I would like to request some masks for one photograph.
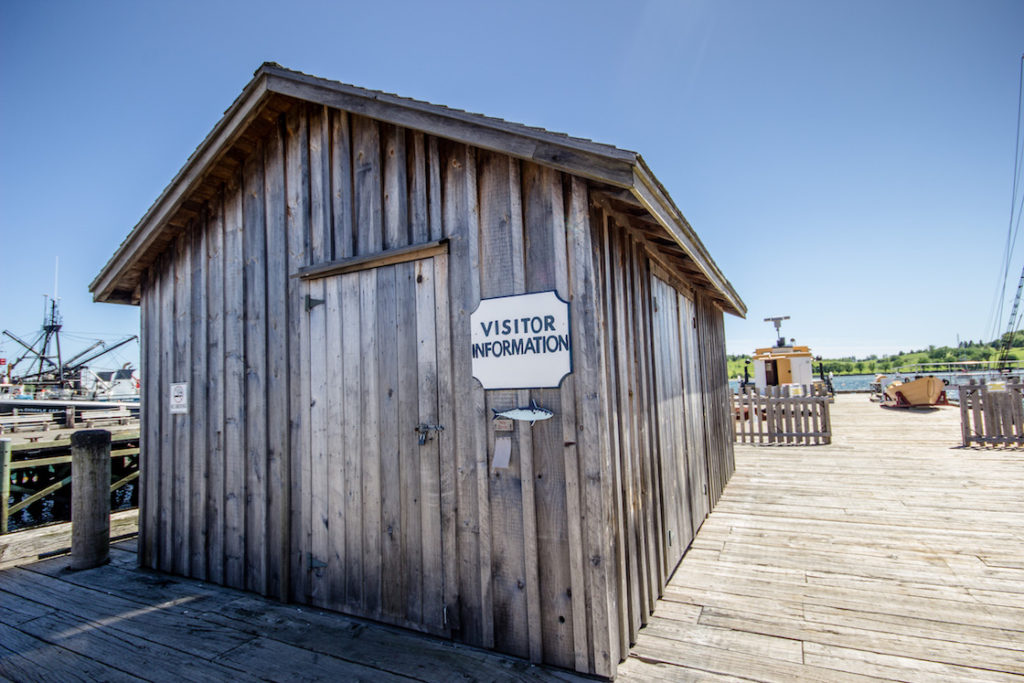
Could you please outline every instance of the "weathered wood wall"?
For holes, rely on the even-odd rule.
[[[652,306],[653,275],[644,243],[595,204],[587,182],[541,166],[328,108],[297,102],[261,140],[143,279],[141,294],[145,390],[140,561],[147,566],[294,600],[450,633],[461,641],[609,677],[644,623],[686,545],[681,538],[667,539],[666,516],[688,519],[687,542],[732,470],[731,442],[723,442],[718,398],[726,382],[720,309],[689,300],[688,328],[678,313],[673,334],[680,353],[669,367],[656,337],[666,333]],[[484,392],[471,377],[469,316],[482,298],[549,289],[571,303],[575,369],[559,389]],[[446,327],[450,351],[436,351],[436,379],[409,367],[429,356],[397,340],[416,306],[375,283],[374,307],[376,334],[346,330],[344,287],[291,277],[301,268],[447,238],[446,302],[437,301],[436,325]],[[398,422],[380,416],[401,415],[402,387],[437,382],[437,418],[446,430],[435,435],[439,466],[408,467],[421,452]],[[533,401],[554,411],[555,419],[514,427],[510,467],[491,467],[496,434],[489,412]],[[375,361],[349,395],[324,391],[340,376],[344,385],[361,360],[329,340],[358,334],[373,357],[396,356],[394,365]],[[372,431],[368,449],[333,420],[358,400],[373,403],[357,422]],[[167,386],[189,381],[189,414],[169,414]],[[442,584],[393,577],[421,572],[442,561]],[[413,525],[412,516],[437,507],[437,535],[432,522]],[[683,411],[682,421],[658,411],[664,399]],[[349,598],[350,578],[361,582],[358,605]],[[677,469],[671,483],[664,474],[666,459]],[[413,276],[412,264],[386,277]],[[437,490],[437,498],[421,501],[417,493]],[[328,302],[307,309],[307,296]],[[699,482],[711,480],[712,499]],[[351,568],[358,549],[360,575]]]

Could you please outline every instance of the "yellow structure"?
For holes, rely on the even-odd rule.
[[[758,391],[762,391],[769,386],[778,386],[789,384],[811,385],[813,383],[812,364],[813,356],[808,346],[777,346],[756,349],[752,358],[754,365],[755,385]]]

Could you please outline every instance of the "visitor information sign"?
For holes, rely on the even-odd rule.
[[[560,299],[554,291],[485,299],[471,315],[471,345],[473,374],[486,389],[554,388],[559,386],[563,377],[572,372],[571,333],[568,303]]]

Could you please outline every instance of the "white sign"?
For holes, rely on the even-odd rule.
[[[188,386],[186,382],[180,383],[170,383],[170,392],[169,405],[171,414],[188,414]]]
[[[471,315],[471,346],[473,374],[485,389],[557,388],[564,376],[572,372],[571,335],[568,303],[560,299],[554,291],[485,299]]]
[[[789,388],[789,397],[800,397],[804,396],[804,390],[803,385],[794,383],[784,385]]]

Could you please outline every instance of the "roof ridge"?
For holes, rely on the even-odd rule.
[[[277,63],[268,61],[263,63],[254,73],[254,80],[265,73],[274,73],[288,77],[296,77],[329,87],[340,87],[353,90],[381,101],[390,101],[397,104],[414,105],[428,108],[451,115],[460,115],[506,127],[511,127],[543,137],[555,138],[566,142],[593,146],[593,151],[625,159],[639,156],[637,152],[588,138],[576,136],[565,133],[485,114],[409,97],[382,90],[368,88],[303,72],[299,70],[284,67]]]

